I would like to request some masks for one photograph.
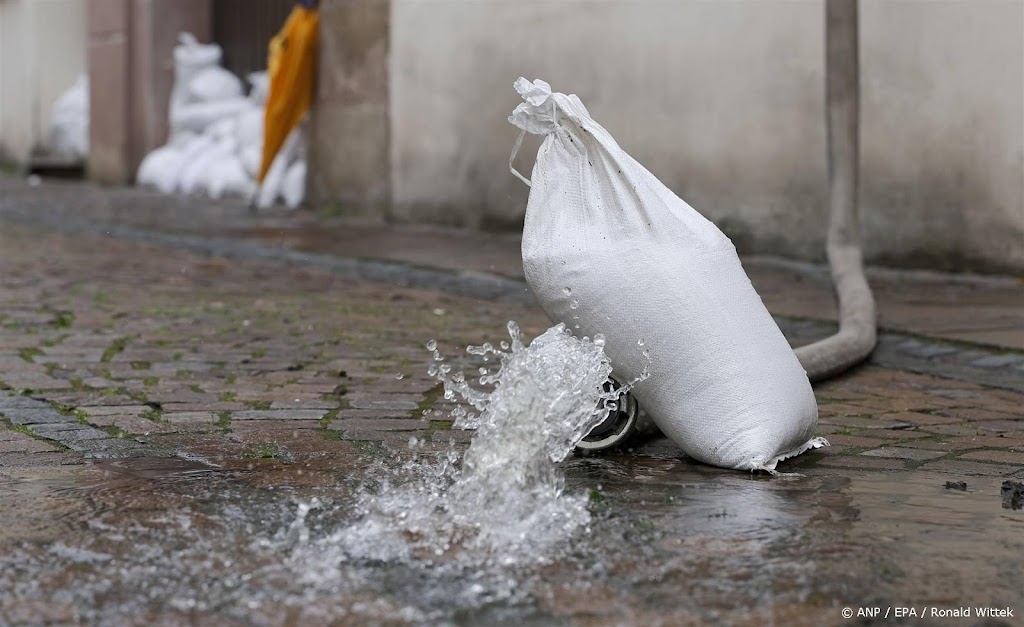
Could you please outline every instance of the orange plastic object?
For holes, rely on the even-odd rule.
[[[314,86],[319,16],[318,10],[297,5],[293,9],[280,32],[272,38],[269,45],[268,72],[270,79],[269,93],[265,111],[263,152],[258,181],[262,182],[275,156],[289,134],[309,108],[312,100]]]

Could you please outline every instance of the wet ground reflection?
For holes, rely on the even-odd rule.
[[[568,492],[589,494],[593,518],[588,532],[578,534],[556,561],[543,565],[481,571],[442,562],[372,562],[352,559],[324,544],[334,531],[351,522],[351,505],[360,490],[373,489],[369,460],[322,460],[289,464],[260,460],[217,467],[175,459],[141,459],[47,469],[5,468],[0,476],[0,590],[0,611],[7,622],[279,624],[337,621],[344,623],[603,624],[831,624],[841,622],[840,608],[877,605],[996,605],[1023,608],[1024,512],[1001,507],[1000,479],[968,477],[966,491],[946,489],[950,475],[919,473],[860,473],[811,469],[805,477],[771,478],[699,466],[658,449],[648,454],[635,453],[571,459],[564,463]]]

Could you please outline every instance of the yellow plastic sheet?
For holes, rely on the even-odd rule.
[[[313,97],[319,16],[317,9],[296,5],[280,31],[269,43],[268,72],[270,79],[269,94],[265,110],[263,151],[258,181],[262,182],[275,156],[289,134],[309,108]]]

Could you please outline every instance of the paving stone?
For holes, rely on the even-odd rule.
[[[329,423],[328,429],[346,431],[407,431],[425,429],[430,426],[430,422],[426,420],[404,419],[368,419],[353,418],[349,419],[337,419]]]
[[[927,462],[918,468],[921,470],[980,476],[1008,476],[1017,471],[1020,467],[1000,464],[991,464],[958,459],[942,459],[937,461]]]
[[[175,425],[160,421],[151,420],[135,416],[100,415],[89,418],[90,424],[99,427],[115,427],[127,433],[138,435],[146,435],[156,433],[167,433],[179,430]]]
[[[861,436],[860,433],[856,435],[837,434],[831,435],[827,438],[832,445],[840,445],[850,447],[876,447],[884,445],[886,442],[885,440]],[[866,433],[870,434],[870,430]]]
[[[916,460],[931,460],[945,456],[946,452],[936,451],[931,451],[913,448],[893,447],[883,447],[862,452],[861,455],[875,457]]]
[[[92,406],[80,408],[80,411],[90,417],[97,416],[136,416],[153,410],[149,405],[114,405],[112,406]]]
[[[896,428],[906,428],[913,427],[913,424],[905,421],[895,419],[878,417],[870,418],[854,416],[836,416],[819,418],[819,424],[826,424],[839,425],[847,427],[876,430],[890,430]]]
[[[1014,412],[995,411],[987,408],[973,407],[967,408],[954,408],[937,411],[938,414],[955,418],[959,420],[974,421],[1013,420],[1020,420],[1024,425],[1024,408],[1019,408]]]
[[[845,455],[841,455],[820,460],[817,465],[840,468],[863,469],[888,470],[902,470],[906,468],[905,462],[901,459],[889,458],[879,458]]]
[[[1005,354],[1001,355],[992,355],[971,361],[971,365],[982,368],[1000,368],[1013,365],[1024,364],[1024,356],[1013,354]]]
[[[16,453],[20,452],[27,453],[60,451],[58,447],[43,441],[34,439],[26,436],[24,439],[3,441],[0,441],[0,454],[5,453]]]
[[[250,410],[233,412],[231,416],[232,420],[319,420],[323,418],[327,412],[323,410],[310,410]]]
[[[205,411],[168,411],[161,416],[161,420],[165,421],[173,425],[181,427],[196,426],[208,426],[218,422],[220,418],[215,412]]]
[[[959,459],[1004,463],[1024,467],[1024,450],[1018,451],[996,450],[981,450],[968,452],[960,455]]]
[[[981,432],[1000,433],[1024,435],[1024,420],[987,420],[970,423]]]
[[[350,406],[355,409],[378,410],[405,410],[410,411],[418,409],[419,403],[411,400],[380,400],[358,399],[352,399],[348,401]]]
[[[886,413],[881,415],[879,419],[896,421],[901,424],[907,423],[919,426],[924,425],[947,424],[960,422],[959,418],[948,416],[922,413],[918,412],[903,411],[895,413]]]
[[[292,431],[301,429],[305,430],[322,428],[321,422],[317,420],[296,419],[286,420],[261,419],[259,420],[246,420],[232,421],[230,426],[231,432],[235,434],[248,431],[262,431],[285,430]]]

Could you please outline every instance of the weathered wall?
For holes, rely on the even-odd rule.
[[[190,31],[202,41],[209,41],[211,25],[211,0],[89,0],[87,13],[88,31],[88,60],[90,80],[90,153],[88,167],[90,178],[105,183],[126,183],[134,180],[136,168],[146,153],[162,144],[166,140],[168,103],[173,80],[173,51],[179,31]]]
[[[21,164],[26,161],[34,149],[43,145],[47,137],[52,106],[85,70],[85,45],[84,6],[81,0],[0,0],[0,160]]]
[[[392,0],[389,68],[392,214],[395,219],[480,226],[514,226],[522,220],[528,189],[508,173],[507,158],[517,132],[505,119],[519,100],[510,86],[517,76],[545,78],[559,91],[576,93],[621,145],[670,187],[726,230],[742,250],[821,259],[826,207],[822,2],[599,0],[524,2],[509,0]],[[976,0],[969,2],[903,2],[895,0],[861,0],[862,140],[862,209],[869,259],[892,263],[957,269],[1024,270],[1024,1]],[[528,173],[537,141],[524,146],[519,167]]]
[[[316,94],[311,118],[310,171],[307,187],[313,202],[340,206],[346,213],[379,216],[386,212],[390,199],[390,145],[391,137],[388,74],[388,58],[391,23],[389,0],[322,0],[320,7],[319,60]]]

